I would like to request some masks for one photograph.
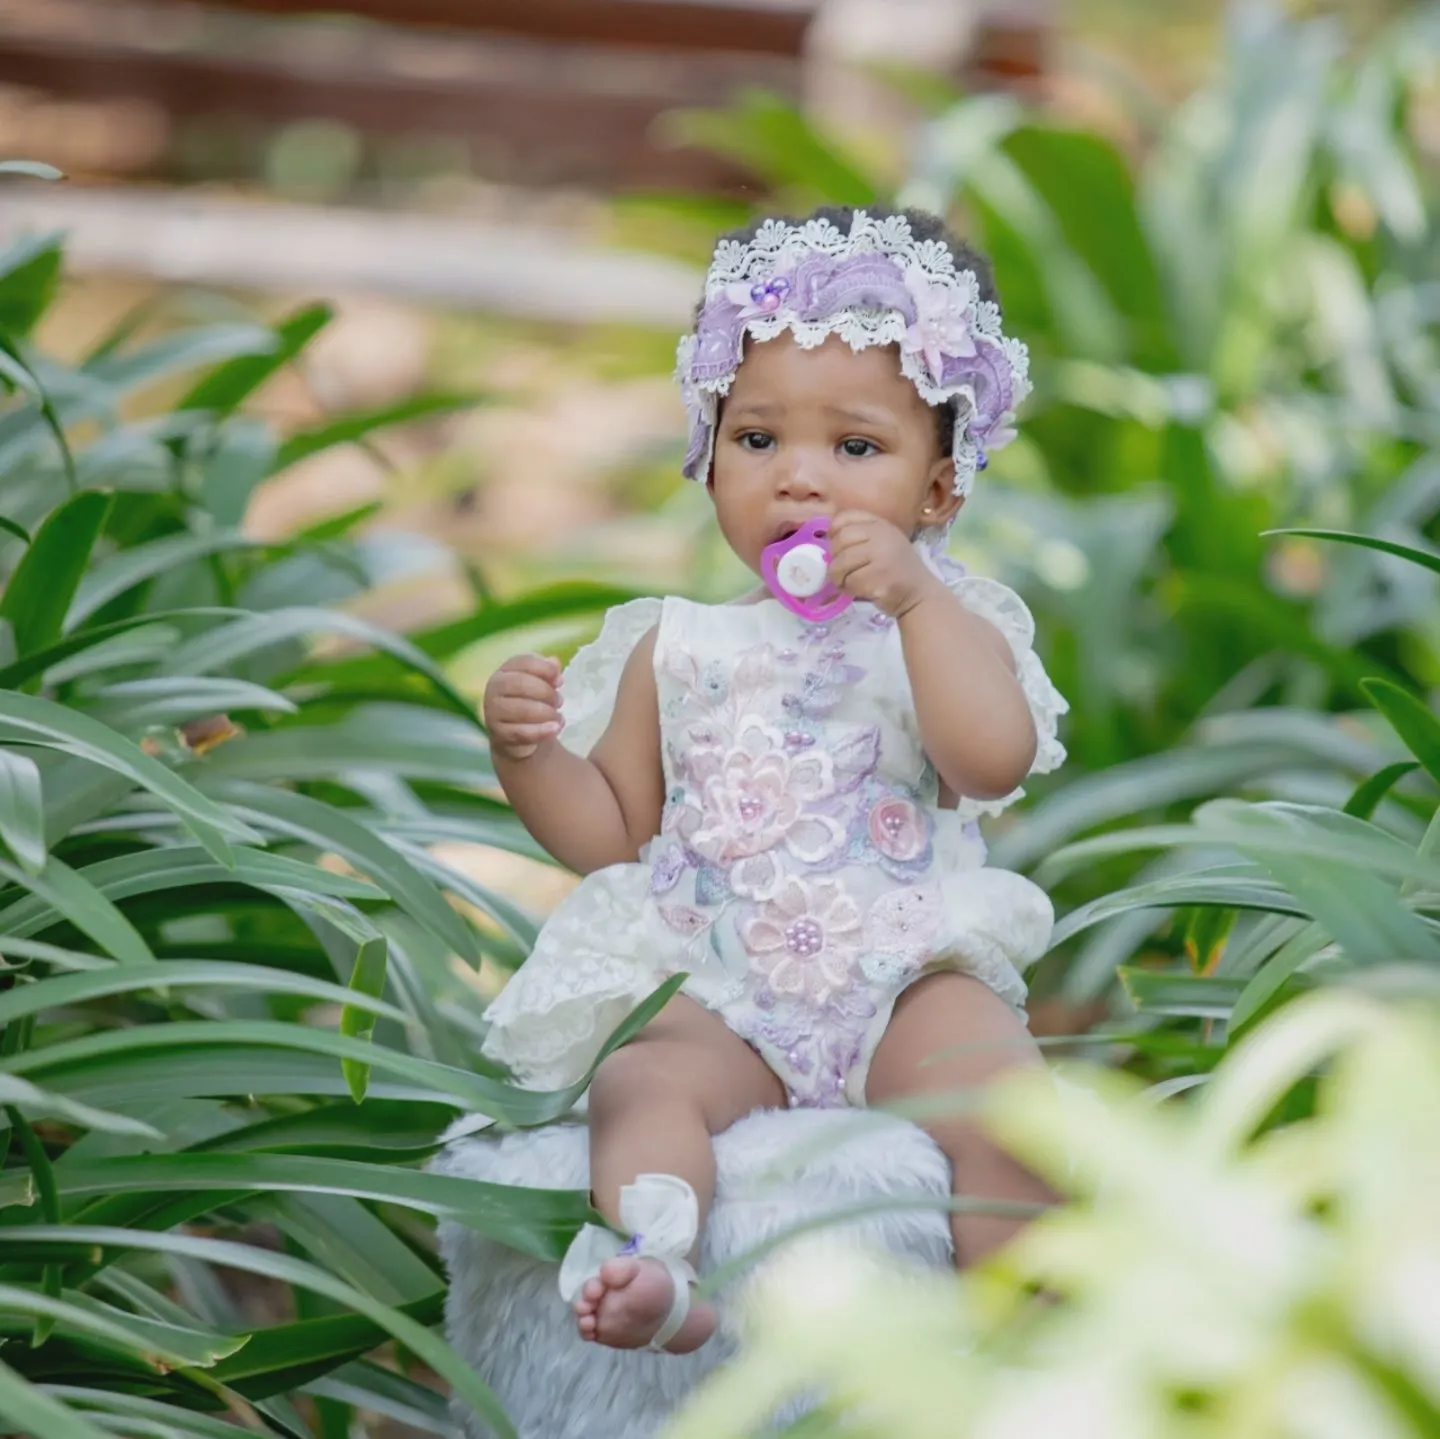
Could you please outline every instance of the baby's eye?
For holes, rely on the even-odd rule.
[[[879,453],[879,447],[873,442],[866,439],[852,437],[843,441],[841,445],[842,452],[849,458],[864,458],[870,455]]]
[[[758,453],[766,452],[774,447],[774,437],[760,431],[746,431],[737,436],[737,441],[742,448]]]

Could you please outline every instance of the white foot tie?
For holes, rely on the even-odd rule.
[[[619,1203],[621,1225],[634,1236],[627,1242],[608,1229],[589,1224],[580,1229],[561,1264],[558,1288],[563,1299],[571,1304],[607,1261],[621,1256],[654,1259],[663,1265],[671,1277],[674,1292],[670,1312],[646,1347],[661,1352],[682,1328],[691,1308],[691,1286],[697,1277],[686,1257],[695,1245],[699,1227],[698,1199],[688,1183],[675,1175],[643,1174],[621,1191]]]

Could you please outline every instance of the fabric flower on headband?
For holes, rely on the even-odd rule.
[[[874,219],[861,210],[854,215],[848,235],[826,219],[793,226],[772,219],[747,243],[721,241],[706,280],[706,299],[694,332],[680,341],[677,372],[690,416],[690,444],[683,469],[686,477],[704,481],[710,473],[719,400],[728,393],[743,357],[746,336],[765,341],[789,330],[802,348],[814,348],[835,334],[857,351],[876,345],[897,345],[903,371],[929,405],[952,405],[956,417],[954,451],[956,493],[967,494],[976,473],[988,464],[988,453],[1013,439],[1012,415],[1030,389],[1026,346],[1001,332],[999,307],[981,299],[975,274],[957,268],[949,247],[937,241],[916,241],[905,216]]]
[[[946,289],[929,284],[919,272],[907,277],[907,285],[915,303],[916,317],[901,342],[902,353],[922,355],[927,363],[932,381],[937,385],[943,385],[946,357],[966,358],[976,355],[976,345],[971,333],[971,301],[963,291]]]

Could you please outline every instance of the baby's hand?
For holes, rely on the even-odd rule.
[[[522,655],[509,660],[492,676],[485,690],[483,711],[492,751],[512,760],[522,760],[534,755],[543,743],[559,734],[564,725],[561,707],[562,668],[556,660],[538,655]]]
[[[836,515],[831,524],[830,539],[832,554],[830,581],[856,599],[872,603],[886,613],[898,618],[914,607],[930,587],[939,583],[902,532],[887,520],[862,511],[848,510]]]

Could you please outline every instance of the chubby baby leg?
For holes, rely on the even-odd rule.
[[[957,1112],[920,1121],[951,1162],[956,1197],[1038,1205],[1052,1203],[1055,1197],[1048,1187],[995,1144],[985,1133],[971,1107],[977,1091],[1016,1066],[1039,1066],[1044,1063],[1037,1045],[1014,1010],[979,980],[955,973],[937,973],[921,979],[902,994],[872,1062],[867,1082],[867,1100],[878,1105],[914,1097],[957,1095]],[[971,1265],[1008,1240],[1025,1222],[1024,1218],[957,1212],[951,1218],[958,1265]]]
[[[608,1057],[599,1068],[589,1094],[591,1182],[595,1206],[618,1227],[620,1191],[643,1173],[671,1174],[687,1181],[698,1198],[702,1228],[715,1190],[714,1136],[755,1110],[785,1105],[784,1088],[762,1059],[714,1014],[684,995],[677,995],[633,1042]],[[581,1338],[620,1348],[639,1348],[650,1343],[671,1310],[674,1282],[669,1271],[655,1259],[622,1257],[609,1260],[574,1302]],[[696,1305],[666,1348],[678,1354],[692,1351],[710,1339],[717,1321],[712,1305]]]

